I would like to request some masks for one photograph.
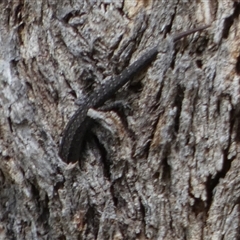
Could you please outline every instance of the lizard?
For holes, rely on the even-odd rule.
[[[114,93],[124,85],[135,75],[143,68],[147,66],[155,59],[159,52],[160,46],[159,44],[149,50],[129,66],[124,69],[119,75],[113,77],[105,83],[100,85],[97,89],[84,100],[68,122],[64,130],[59,149],[59,155],[64,162],[69,163],[73,163],[77,162],[80,158],[81,151],[84,138],[86,132],[90,124],[90,120],[87,115],[89,108],[98,108],[104,104],[104,102],[111,98]],[[186,36],[205,29],[209,27],[209,25],[204,25],[206,26],[202,26],[173,35],[170,39],[173,44],[182,38]]]

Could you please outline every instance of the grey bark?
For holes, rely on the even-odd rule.
[[[0,195],[0,239],[236,239],[240,238],[239,219],[240,180],[239,175],[240,163],[239,159],[240,101],[239,96],[240,52],[238,19],[240,6],[238,2],[224,0],[214,3],[207,1],[190,2],[186,1],[106,1],[102,0],[96,1],[37,1],[1,1],[0,6]],[[106,111],[93,109],[88,114],[96,120],[87,136],[80,163],[66,165],[58,156],[58,147],[62,131],[68,120],[77,108],[74,100],[86,97],[96,86],[123,69],[140,56],[146,49],[164,40],[167,35],[211,23],[211,27],[206,31],[192,35],[179,42],[173,52],[160,54],[154,63],[137,76],[111,100],[124,100],[125,108]],[[168,62],[172,66],[165,72]]]

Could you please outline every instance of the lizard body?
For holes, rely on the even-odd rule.
[[[123,70],[121,74],[111,78],[110,80],[105,83],[101,85],[87,98],[70,119],[68,123],[63,132],[63,136],[60,145],[59,154],[63,161],[68,163],[77,161],[80,159],[81,149],[84,137],[89,125],[90,120],[87,115],[88,110],[91,108],[98,108],[107,100],[119,89],[131,79],[135,75],[143,68],[149,65],[156,57],[159,52],[159,44],[148,51],[138,59],[129,66]],[[203,26],[174,35],[171,39],[173,43],[186,36],[209,27],[210,26]]]

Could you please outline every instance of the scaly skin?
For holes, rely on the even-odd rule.
[[[82,145],[83,140],[90,123],[90,119],[88,118],[87,113],[90,108],[98,108],[107,100],[119,89],[131,79],[135,75],[152,62],[156,57],[159,51],[159,46],[155,46],[144,54],[137,60],[124,70],[119,76],[113,77],[108,81],[104,84],[100,85],[95,92],[92,93],[89,97],[78,109],[70,119],[66,127],[63,132],[63,136],[60,145],[59,154],[63,161],[67,163],[79,161],[80,157]],[[191,34],[205,29],[210,26],[203,26],[174,35],[171,39],[173,43],[186,36]]]

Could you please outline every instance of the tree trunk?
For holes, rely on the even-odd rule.
[[[240,64],[239,23],[240,3],[224,0],[214,4],[210,1],[157,1],[144,0],[120,1],[54,1],[20,0],[0,2],[0,37],[1,41],[0,56],[0,200],[0,239],[202,239],[239,239],[240,158],[240,109],[239,86]],[[87,115],[95,120],[85,135],[80,162],[66,164],[58,155],[60,140],[65,126],[78,107],[75,103],[76,99],[86,99],[98,86],[119,73],[155,45],[166,43],[166,36],[211,23],[211,28],[180,40],[173,49],[159,53],[155,61],[140,72],[108,101],[108,106],[119,100],[120,104],[105,109],[90,109]]]

